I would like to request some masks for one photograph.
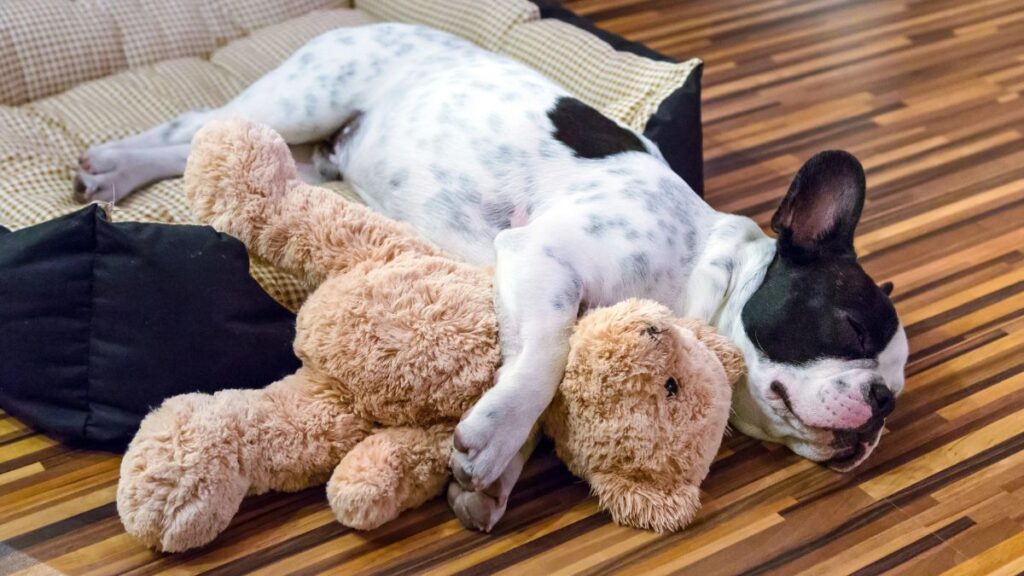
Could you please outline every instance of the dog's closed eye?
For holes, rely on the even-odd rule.
[[[857,343],[862,351],[866,349],[866,331],[860,323],[851,318],[846,318],[856,336]]]

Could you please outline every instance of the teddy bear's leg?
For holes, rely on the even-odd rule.
[[[270,490],[295,491],[326,482],[334,468],[344,455],[372,432],[372,424],[342,409],[344,404],[337,396],[333,380],[308,367],[304,367],[295,374],[266,388],[257,405],[249,407],[247,411],[250,421],[248,434],[244,438],[249,454],[248,470],[251,483],[249,494],[259,494]]]
[[[339,521],[348,526],[366,530],[375,528],[397,517],[402,511],[418,506],[441,493],[449,477],[448,464],[453,426],[439,425],[428,428],[391,428],[383,429],[366,438],[345,456],[335,470],[327,486],[328,499]]]
[[[185,176],[186,193],[198,218],[218,229],[242,240],[250,250],[265,259],[318,284],[331,274],[343,272],[363,262],[384,263],[405,254],[440,255],[439,251],[416,234],[412,228],[375,213],[366,207],[346,200],[336,193],[301,182],[287,145],[280,136],[265,126],[242,120],[211,121],[196,135]]]
[[[304,369],[262,390],[226,390],[213,394],[189,394],[170,398],[144,419],[123,460],[117,494],[118,512],[127,531],[152,547],[172,553],[207,544],[226,528],[246,494],[271,490],[296,490],[325,481],[341,456],[368,433],[370,424],[340,410],[340,405],[321,392],[326,382],[309,369]]]

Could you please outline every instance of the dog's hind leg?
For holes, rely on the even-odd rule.
[[[75,177],[73,186],[75,198],[82,203],[96,200],[109,202],[124,199],[140,188],[157,181],[181,176],[184,171],[192,137],[208,120],[230,113],[230,104],[221,108],[187,112],[168,122],[159,125],[140,134],[94,146],[82,154],[79,159],[79,170]]]
[[[83,202],[96,200],[106,202],[118,202],[140,188],[157,181],[180,176],[184,171],[190,147],[189,143],[149,148],[106,149],[95,151],[88,159],[89,170],[83,169],[74,179],[74,192],[76,200]]]
[[[185,164],[177,161],[184,146],[188,146],[196,132],[210,120],[237,116],[267,125],[280,134],[290,145],[316,142],[326,139],[359,111],[360,102],[373,101],[364,95],[390,67],[401,61],[395,48],[387,40],[396,35],[417,41],[410,28],[393,25],[378,25],[369,27],[335,30],[314,39],[279,66],[269,72],[221,108],[187,112],[170,121],[134,136],[92,147],[81,156],[79,172],[75,179],[75,190],[82,200],[112,199],[115,187],[118,199],[126,197],[140,187],[159,179],[181,176]],[[145,168],[149,162],[158,166],[159,170]]]

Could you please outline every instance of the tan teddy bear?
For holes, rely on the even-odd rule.
[[[304,364],[298,372],[261,390],[224,390],[213,395],[190,394],[169,398],[146,418],[123,459],[117,495],[118,511],[127,530],[150,546],[169,552],[208,544],[228,525],[245,495],[275,490],[292,491],[327,482],[328,499],[340,523],[360,529],[374,528],[441,493],[449,479],[448,463],[454,426],[493,381],[500,359],[490,272],[446,257],[408,228],[326,190],[300,183],[286,143],[267,127],[237,120],[210,124],[196,136],[186,174],[187,193],[199,218],[242,240],[253,253],[303,277],[317,287],[298,314],[295,352]],[[571,339],[571,352],[564,379],[541,424],[571,471],[589,482],[601,505],[620,524],[663,531],[683,528],[699,509],[699,487],[720,444],[729,414],[731,385],[742,374],[742,357],[732,345],[701,323],[674,318],[668,309],[652,302],[632,300],[584,315]]]

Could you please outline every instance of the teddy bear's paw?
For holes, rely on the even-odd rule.
[[[209,396],[196,394],[180,396],[170,399],[144,419],[139,430],[122,460],[117,491],[117,509],[126,531],[153,548],[169,552],[176,552],[203,545],[214,539],[230,523],[249,487],[249,481],[242,475],[232,442],[217,442],[211,430],[229,428],[218,424],[205,428],[202,407],[210,405]]]
[[[267,126],[238,118],[208,122],[195,136],[185,173],[185,191],[195,215],[204,222],[235,217],[246,206],[284,193],[289,183],[298,177],[297,169],[288,147],[282,137]]]
[[[447,498],[450,507],[462,524],[467,528],[489,533],[495,525],[504,515],[507,505],[507,498],[501,495],[493,496],[481,491],[468,491],[462,488],[458,482],[451,482],[448,487]]]
[[[330,505],[340,523],[359,530],[372,530],[396,518],[401,512],[396,492],[389,483],[351,482],[333,481],[328,484],[328,497]]]
[[[229,525],[247,491],[248,483],[238,476],[217,477],[213,482],[175,482],[152,475],[143,474],[133,477],[122,477],[117,494],[117,508],[126,531],[150,547],[166,552],[178,552],[202,546],[212,541]]]

